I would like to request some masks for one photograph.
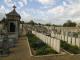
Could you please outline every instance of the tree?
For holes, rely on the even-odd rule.
[[[76,23],[71,21],[72,20],[68,20],[67,22],[63,24],[63,27],[76,27]]]
[[[43,25],[40,23],[38,23],[38,25]]]
[[[32,20],[26,24],[37,25],[37,23],[36,23]]]
[[[48,24],[44,24],[47,26],[51,26],[51,24],[47,23]]]
[[[63,26],[61,25],[57,25],[53,24],[52,26],[59,27]]]

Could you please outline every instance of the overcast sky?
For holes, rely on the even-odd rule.
[[[80,0],[0,0],[0,20],[4,17],[6,16],[4,15],[12,10],[12,6],[15,5],[16,5],[17,9],[16,7],[17,12],[21,15],[21,20],[25,20],[23,21],[27,22],[31,20],[34,20],[35,22],[44,23],[48,23],[59,24],[63,24],[65,21],[70,20],[74,21],[79,23],[80,21]]]

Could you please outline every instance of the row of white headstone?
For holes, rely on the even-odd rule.
[[[80,38],[78,36],[78,38],[67,36],[69,35],[57,34],[51,33],[51,36],[54,37],[55,37],[66,42],[71,45],[76,46],[80,48]]]
[[[53,38],[45,35],[41,33],[35,32],[37,31],[32,31],[32,33],[42,40],[44,43],[48,44],[48,46],[49,46],[54,50],[59,53],[60,53],[60,40],[58,39]]]

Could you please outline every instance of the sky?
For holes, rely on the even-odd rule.
[[[24,22],[29,22],[31,20],[36,21],[34,22],[45,24],[45,23],[58,24],[62,24],[68,20],[71,20],[75,22],[80,23],[80,0],[0,0],[0,21],[4,16],[5,18],[5,14],[10,13],[8,12],[12,11],[13,8],[12,7],[14,4],[16,6],[16,10],[21,16],[21,20],[26,21]]]

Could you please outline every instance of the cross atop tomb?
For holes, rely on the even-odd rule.
[[[14,5],[13,8],[14,9],[17,7]]]

